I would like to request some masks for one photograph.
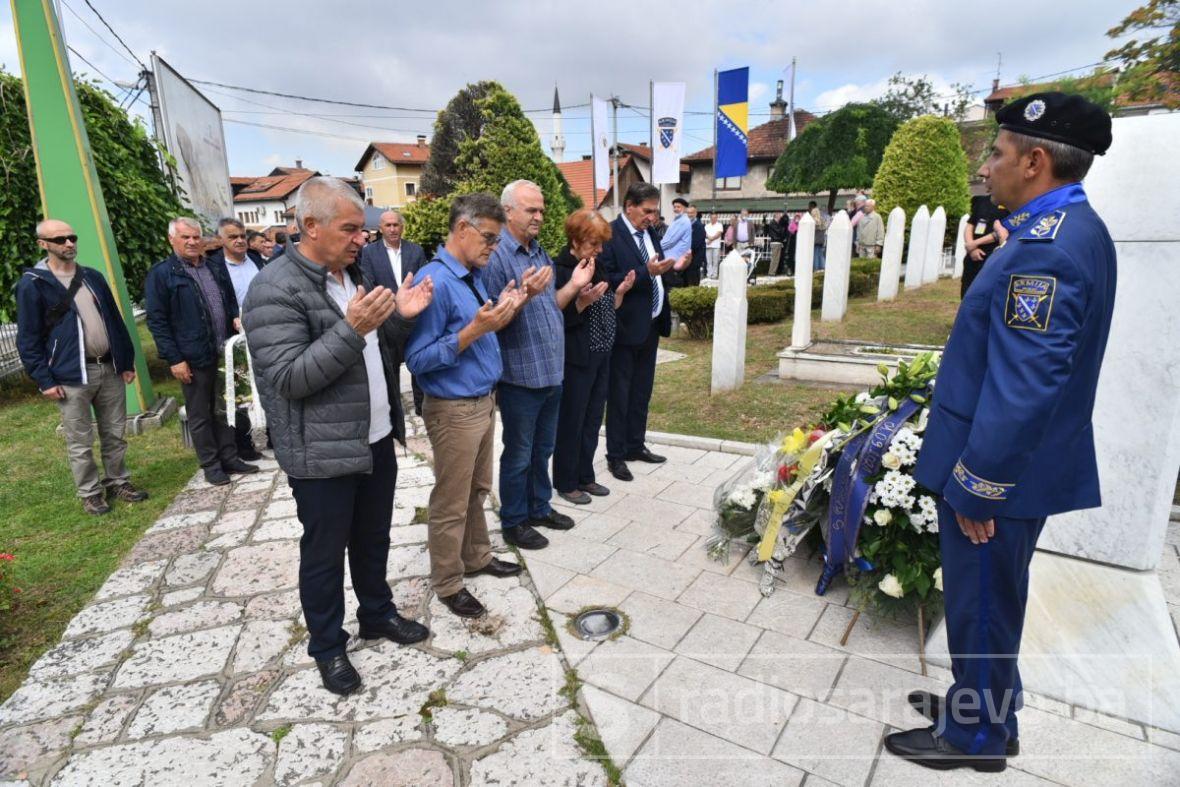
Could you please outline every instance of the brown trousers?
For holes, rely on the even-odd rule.
[[[494,397],[490,394],[477,399],[445,400],[426,395],[423,404],[423,418],[432,447],[436,480],[429,500],[428,537],[432,587],[440,598],[453,595],[463,588],[463,574],[485,567],[491,561],[491,549],[483,503],[492,489],[493,475],[495,412]]]

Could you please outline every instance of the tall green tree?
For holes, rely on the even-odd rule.
[[[88,81],[76,81],[77,93],[119,255],[132,299],[141,300],[143,283],[148,268],[169,253],[166,230],[170,219],[187,211],[180,205],[159,165],[158,149],[143,125],[118,107],[111,95]],[[0,321],[9,322],[15,319],[14,287],[23,267],[35,264],[44,254],[35,243],[34,228],[41,217],[39,188],[30,140],[26,106],[21,79],[0,70]]]
[[[884,109],[900,123],[915,117],[929,114],[949,117],[957,121],[962,121],[973,101],[974,92],[972,86],[967,84],[952,83],[950,94],[938,95],[933,84],[926,75],[907,77],[898,71],[889,79],[887,93],[872,102]]]
[[[941,204],[948,214],[948,226],[969,210],[968,164],[957,125],[950,119],[924,115],[904,123],[897,130],[886,149],[872,186],[878,209],[885,215],[898,205],[904,209],[908,221],[923,203],[932,211]]]
[[[1113,39],[1132,33],[1156,33],[1153,37],[1142,39],[1134,38],[1106,54],[1106,58],[1121,60],[1124,67],[1118,85],[1118,91],[1135,100],[1158,101],[1173,109],[1180,107],[1180,0],[1151,0],[1135,10],[1107,32],[1107,36]]]
[[[828,209],[834,209],[837,192],[840,188],[866,188],[870,186],[881,162],[883,153],[899,123],[884,108],[871,104],[850,104],[806,126],[794,141],[790,142],[774,165],[766,187],[781,193],[794,192],[829,193]]]
[[[458,92],[438,114],[431,140],[431,154],[424,169],[420,185],[420,192],[437,197],[445,197],[454,192],[459,180],[456,161],[462,142],[478,138],[482,134],[485,118],[478,102],[499,86],[496,82],[483,81],[467,85]]]
[[[445,236],[445,222],[439,221],[449,209],[450,199],[455,195],[483,191],[499,196],[505,185],[519,178],[536,182],[544,194],[546,209],[539,242],[550,254],[555,254],[565,242],[563,228],[565,218],[573,208],[566,196],[568,189],[555,165],[544,152],[534,126],[524,113],[515,97],[496,82],[483,82],[463,89],[441,114],[435,128],[458,129],[456,114],[452,120],[444,122],[443,116],[455,106],[467,107],[465,101],[476,92],[483,94],[473,101],[479,117],[463,116],[464,132],[455,136],[458,142],[445,176],[449,190],[433,199],[418,202],[406,209],[407,237],[425,246],[436,246]],[[440,149],[432,141],[431,162],[440,155]],[[443,172],[441,162],[436,172]]]

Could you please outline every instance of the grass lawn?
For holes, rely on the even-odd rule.
[[[775,324],[749,326],[746,350],[746,384],[740,389],[710,397],[712,342],[680,338],[661,341],[662,348],[687,354],[684,360],[658,365],[649,421],[651,430],[756,442],[767,441],[779,432],[810,423],[842,389],[814,385],[755,382],[755,378],[777,369],[777,352],[790,344],[791,320]],[[942,345],[948,335],[958,306],[959,281],[944,280],[911,293],[902,292],[896,301],[876,304],[875,297],[850,301],[848,315],[842,323],[820,323],[818,311],[813,313],[813,334],[814,338],[856,339],[883,344],[912,343]]]
[[[12,565],[16,586],[22,589],[17,609],[0,615],[0,702],[7,698],[22,682],[29,666],[60,638],[65,627],[197,469],[193,452],[182,445],[176,419],[157,430],[130,438],[127,459],[134,483],[150,492],[152,498],[134,506],[116,502],[111,513],[98,518],[84,514],[75,495],[62,439],[54,431],[60,420],[56,405],[40,396],[28,381],[0,391],[0,465],[3,469],[0,498],[0,552],[13,552],[17,558]],[[155,392],[162,396],[180,397],[179,385],[155,358],[155,347],[146,331],[141,331],[141,340],[151,362]]]

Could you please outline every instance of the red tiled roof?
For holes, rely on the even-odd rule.
[[[556,165],[569,183],[571,191],[581,198],[584,207],[597,208],[607,193],[606,189],[594,189],[594,163],[592,159],[560,163]]]
[[[253,183],[259,179],[255,176],[230,176],[230,182],[231,186],[240,185],[245,186]]]
[[[1061,82],[1047,82],[1035,84],[1006,86],[995,89],[983,101],[990,110],[996,109],[1014,99],[1031,93],[1057,90],[1061,88]],[[1077,82],[1087,86],[1109,87],[1115,80],[1116,74],[1112,72],[1080,77]],[[1126,108],[1151,105],[1159,102],[1138,99],[1126,94],[1119,94],[1114,97],[1113,103],[1116,108]],[[1160,72],[1151,77],[1156,83],[1164,85],[1166,91],[1173,94],[1180,89],[1179,81],[1175,75],[1168,72]]]
[[[364,170],[369,158],[374,151],[380,152],[384,157],[393,163],[425,164],[429,158],[431,146],[427,143],[397,143],[373,142],[367,147],[355,168],[358,172]]]
[[[258,178],[240,190],[234,197],[234,202],[241,202],[279,200],[285,199],[294,192],[306,181],[318,173],[306,169],[283,168],[277,168],[276,171],[288,171],[293,174],[274,175]]]
[[[751,129],[748,134],[748,158],[753,159],[777,158],[786,147],[789,130],[789,123],[787,117],[777,120],[773,120]],[[685,157],[681,160],[688,162],[705,162],[712,161],[714,154],[714,147],[710,146]],[[795,116],[797,133],[816,120],[816,116],[804,110],[795,110]]]

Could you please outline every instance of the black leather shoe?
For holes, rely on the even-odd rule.
[[[226,473],[233,474],[251,474],[259,472],[259,466],[249,464],[237,458],[229,462],[222,462],[221,467]]]
[[[666,457],[652,453],[650,450],[645,447],[644,448],[627,456],[626,461],[641,461],[643,462],[657,464],[666,462]]]
[[[316,664],[321,676],[324,688],[335,694],[346,695],[353,693],[361,687],[362,683],[359,675],[345,654],[328,659],[317,659]]]
[[[968,755],[959,750],[948,742],[934,734],[934,727],[929,727],[894,733],[886,736],[884,742],[886,749],[900,757],[921,766],[938,770],[948,770],[969,767],[977,771],[990,772],[1003,772],[1007,766],[1007,758],[1002,755]]]
[[[907,701],[916,711],[936,725],[945,712],[945,697],[923,690],[917,690],[907,694]],[[1005,756],[1010,757],[1018,756],[1020,752],[1019,738],[1010,738],[1006,745]]]
[[[421,623],[404,618],[395,612],[393,618],[376,624],[362,624],[359,630],[359,637],[367,640],[376,639],[384,637],[398,644],[410,644],[424,640],[430,635],[429,629]]]
[[[610,490],[606,487],[597,483],[591,483],[589,484],[584,484],[579,486],[579,490],[587,493],[592,496],[607,496],[610,494]]]
[[[239,448],[238,453],[239,459],[249,462],[256,461],[263,459],[263,455],[253,448]]]
[[[439,599],[451,612],[460,617],[467,618],[478,618],[486,614],[486,610],[480,602],[464,588],[453,595],[444,597],[440,596]]]
[[[529,525],[536,527],[545,527],[557,530],[569,530],[574,528],[575,522],[572,518],[555,510],[551,510],[546,516],[537,518],[530,518]]]
[[[231,482],[226,472],[219,466],[213,466],[203,470],[205,480],[210,484],[216,486],[227,485]]]
[[[505,542],[523,549],[537,550],[547,547],[549,543],[548,539],[539,533],[527,523],[518,526],[507,528],[503,528],[502,532]]]
[[[608,461],[608,467],[609,471],[613,477],[619,480],[627,482],[632,481],[634,477],[624,461],[618,460],[613,461]]]
[[[593,498],[586,492],[581,490],[575,490],[571,492],[558,491],[558,496],[562,499],[572,504],[579,505],[589,504]]]
[[[522,566],[516,563],[501,560],[493,556],[489,563],[483,567],[479,569],[465,573],[465,576],[470,577],[484,574],[499,578],[505,578],[519,575],[522,571]]]

